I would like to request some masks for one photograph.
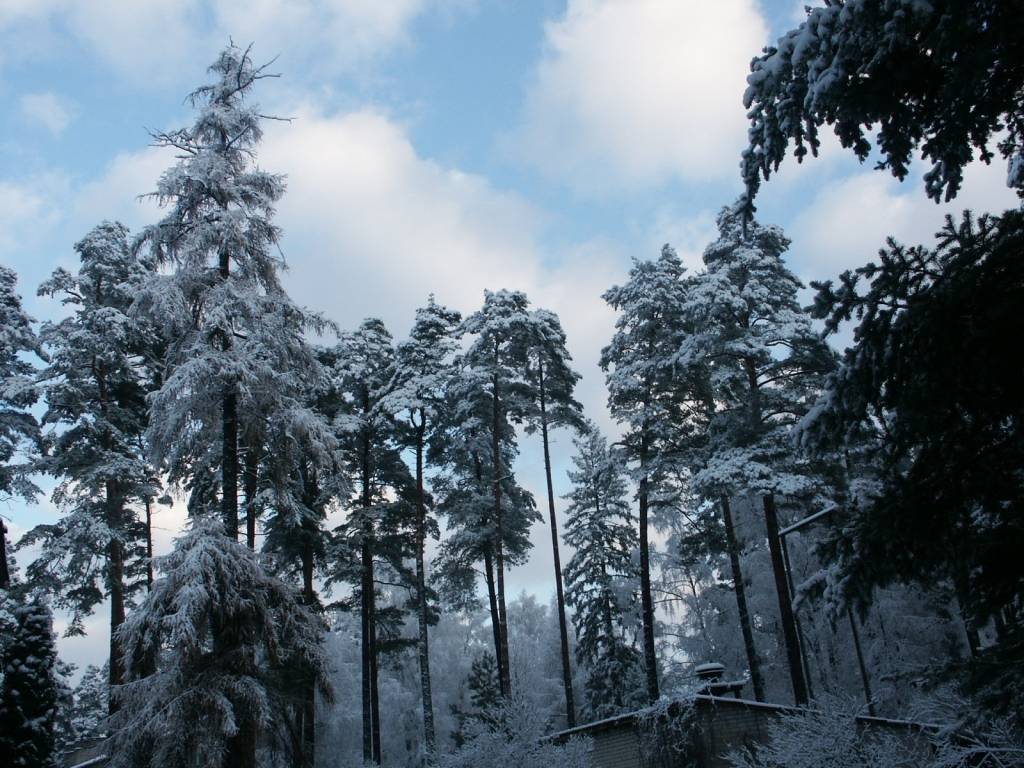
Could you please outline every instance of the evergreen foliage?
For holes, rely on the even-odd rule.
[[[679,346],[686,289],[683,277],[684,268],[674,250],[666,244],[657,260],[633,263],[626,283],[609,289],[603,296],[604,300],[620,314],[616,321],[616,331],[609,345],[602,350],[600,365],[606,373],[609,409],[613,417],[625,427],[622,443],[625,459],[633,465],[632,477],[637,486],[643,640],[642,646],[649,703],[656,702],[660,695],[655,644],[655,615],[651,584],[649,516],[672,500],[671,478],[677,475],[681,458],[677,450],[681,425],[686,425],[684,389],[677,383],[672,362]]]
[[[323,624],[296,596],[291,586],[265,573],[254,553],[225,532],[222,522],[212,513],[191,518],[188,530],[177,540],[173,552],[158,562],[161,577],[117,633],[128,663],[128,682],[113,692],[120,706],[111,723],[111,766],[221,767],[241,730],[251,723],[265,726],[288,715],[299,702],[289,697],[286,676],[297,669],[306,671],[325,688],[326,664],[320,645]]]
[[[23,310],[20,296],[16,292],[17,275],[12,269],[0,264],[0,499],[13,498],[34,499],[40,491],[25,474],[25,466],[12,463],[20,451],[36,449],[39,443],[39,429],[35,418],[28,410],[36,401],[38,394],[33,381],[34,367],[22,356],[27,353],[42,355],[41,346],[31,326],[32,320]],[[6,551],[2,567],[6,574]]]
[[[13,625],[11,635],[3,645],[3,678],[0,687],[0,753],[11,768],[50,768],[56,764],[56,727],[61,686],[57,676],[57,654],[50,610],[39,593],[33,592],[12,608]]]
[[[994,139],[1009,165],[1007,183],[1024,196],[1024,111],[1020,90],[1024,77],[1024,56],[1016,33],[1024,24],[1024,10],[1019,3],[1000,0],[828,0],[823,7],[808,8],[807,19],[753,59],[744,100],[750,122],[749,143],[741,164],[749,205],[762,181],[778,168],[792,140],[798,160],[820,148],[819,127],[831,124],[842,145],[864,161],[874,149],[864,132],[878,128],[875,143],[882,156],[877,168],[888,169],[900,180],[906,177],[911,157],[919,150],[931,166],[925,177],[926,194],[937,201],[952,199],[960,189],[964,167],[977,156],[987,162],[995,155],[990,146]]]
[[[61,268],[39,287],[39,293],[57,298],[72,312],[60,321],[43,323],[39,337],[48,354],[48,363],[39,374],[40,388],[48,406],[41,422],[47,429],[44,454],[36,468],[59,480],[51,498],[64,514],[57,523],[37,526],[19,541],[19,548],[40,545],[40,553],[28,569],[28,578],[56,595],[57,605],[73,612],[68,634],[82,634],[82,621],[103,599],[111,598],[111,630],[123,620],[126,604],[145,570],[144,529],[138,518],[137,507],[157,494],[152,469],[146,459],[143,438],[148,422],[146,397],[160,373],[155,358],[161,346],[150,325],[130,313],[134,297],[153,271],[130,251],[128,230],[122,224],[103,222],[75,245],[81,263],[75,275]],[[115,664],[115,683],[119,682],[120,666]]]
[[[1000,627],[1000,646],[1018,647],[1017,615],[1024,586],[1014,555],[1024,543],[1021,534],[1024,401],[1020,395],[1018,363],[1003,353],[1023,332],[1019,311],[1024,285],[1020,256],[1024,248],[1024,214],[1010,210],[1000,217],[965,214],[958,223],[949,216],[933,247],[907,247],[890,239],[876,261],[840,276],[840,284],[818,283],[814,311],[833,333],[843,322],[856,321],[853,346],[844,353],[843,366],[829,378],[825,395],[803,424],[802,441],[813,450],[859,450],[877,471],[874,483],[861,485],[847,507],[843,527],[832,528],[825,555],[833,570],[830,585],[844,599],[867,604],[875,588],[907,580],[927,584],[939,579],[953,584],[972,633],[993,617]]]
[[[586,716],[595,721],[642,705],[642,659],[635,647],[636,628],[628,617],[635,614],[638,576],[634,556],[639,545],[634,516],[628,503],[628,488],[621,457],[591,423],[586,432],[576,440],[577,454],[573,457],[574,469],[568,472],[574,488],[568,497],[565,542],[576,550],[565,569],[567,604],[573,608],[573,621],[576,631],[576,657],[586,668]]]

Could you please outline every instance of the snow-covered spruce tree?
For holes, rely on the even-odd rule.
[[[238,539],[239,436],[260,431],[256,424],[283,413],[302,398],[305,349],[295,345],[303,330],[316,327],[319,321],[293,305],[279,283],[278,272],[285,265],[276,248],[280,233],[272,221],[275,204],[284,192],[283,178],[254,167],[253,156],[262,135],[262,114],[247,98],[257,83],[268,76],[265,67],[254,67],[248,51],[230,45],[209,68],[214,81],[194,91],[189,99],[198,114],[192,127],[155,135],[156,144],[177,150],[179,161],[162,175],[154,196],[169,211],[160,222],[143,230],[136,247],[148,249],[156,264],[173,266],[173,272],[153,277],[139,296],[137,310],[158,322],[168,343],[164,381],[151,400],[151,421],[147,435],[154,457],[172,481],[189,488],[191,514],[204,515],[219,505],[227,539]],[[255,763],[258,709],[224,690],[224,704],[235,709],[234,732],[224,754],[227,765],[248,768]],[[213,643],[241,669],[251,668],[257,660],[239,657],[254,650],[244,626],[228,622],[212,628]],[[228,541],[212,537],[207,540],[211,547]]]
[[[466,741],[467,730],[470,723],[481,721],[493,724],[492,720],[494,713],[500,705],[501,697],[499,678],[495,656],[485,651],[474,659],[465,683],[468,694],[470,708],[466,709],[453,705],[452,709],[459,727],[452,735],[456,749],[463,747]]]
[[[577,641],[576,658],[587,669],[585,715],[593,721],[645,705],[641,658],[629,636],[636,633],[625,616],[635,601],[638,577],[632,555],[639,546],[634,517],[629,506],[625,470],[618,452],[610,448],[594,423],[587,423],[585,432],[575,442],[577,450],[569,476],[573,484],[566,513],[565,542],[576,550],[565,569],[567,603],[572,609]]]
[[[719,238],[704,250],[705,269],[691,286],[684,309],[688,331],[679,348],[678,361],[682,367],[702,363],[708,365],[716,410],[710,423],[710,446],[705,467],[693,477],[697,490],[712,499],[752,493],[761,498],[794,696],[798,704],[807,703],[807,690],[779,536],[777,497],[806,496],[815,490],[810,468],[795,455],[792,428],[812,406],[826,374],[834,368],[834,356],[814,330],[796,298],[801,284],[781,261],[789,242],[780,229],[745,220],[742,203],[722,209],[718,218]]]
[[[337,530],[332,579],[350,583],[358,600],[362,624],[363,760],[381,763],[380,717],[378,675],[381,632],[397,635],[396,608],[381,614],[376,599],[380,568],[387,569],[383,581],[400,582],[414,588],[414,580],[405,563],[414,556],[416,522],[415,483],[402,457],[395,419],[385,403],[395,376],[395,350],[392,337],[380,320],[370,317],[354,331],[342,333],[337,344],[330,350],[328,368],[339,402],[334,420],[345,470],[353,480],[354,494],[342,502],[347,512],[346,520]]]
[[[576,707],[574,701],[568,635],[565,616],[565,602],[555,509],[555,500],[551,472],[549,431],[561,427],[567,427],[580,431],[584,426],[581,404],[572,395],[580,377],[571,367],[571,356],[566,347],[566,337],[557,315],[547,310],[537,309],[530,314],[532,339],[527,351],[526,379],[529,385],[528,394],[534,398],[527,416],[526,432],[541,432],[547,491],[548,509],[552,543],[559,622],[564,688],[568,727],[576,726]]]
[[[32,501],[40,491],[26,476],[27,463],[17,464],[13,463],[20,451],[28,449],[33,451],[39,447],[40,435],[36,419],[28,410],[38,397],[34,384],[33,367],[22,355],[29,353],[41,355],[41,348],[31,325],[32,321],[23,310],[20,296],[16,291],[17,274],[5,265],[0,265],[0,500],[18,497]],[[8,563],[6,528],[0,518],[0,589],[7,589],[11,580]]]
[[[634,261],[626,283],[609,289],[602,298],[620,314],[616,322],[616,331],[609,345],[603,349],[600,364],[606,375],[609,408],[613,417],[626,427],[622,442],[625,459],[633,465],[632,476],[637,485],[640,562],[640,585],[643,637],[642,648],[648,696],[652,703],[659,698],[659,684],[655,643],[655,620],[651,584],[649,521],[652,503],[657,504],[662,485],[678,463],[679,430],[687,423],[686,404],[671,364],[680,342],[683,303],[685,299],[684,268],[674,250],[666,245],[656,261]]]
[[[109,672],[105,664],[102,668],[90,664],[85,670],[78,684],[72,692],[72,705],[70,714],[71,726],[76,741],[86,741],[102,737],[107,733],[107,723],[110,693]]]
[[[889,0],[838,0],[808,10],[807,19],[753,59],[744,100],[750,121],[749,142],[741,164],[749,204],[760,186],[780,164],[792,139],[798,161],[819,149],[818,129],[831,124],[842,145],[864,160],[874,150],[864,131],[878,129],[876,144],[883,157],[877,168],[888,168],[899,179],[905,179],[911,159],[919,149],[932,168],[924,175],[927,194],[936,201],[953,199],[961,185],[964,167],[977,156],[988,162],[994,154],[988,145],[996,138],[999,152],[1009,163],[1007,183],[1024,196],[1024,109],[1020,97],[1020,84],[1024,78],[1024,56],[1015,31],[1024,26],[1024,8],[1020,3],[997,0],[931,0],[927,2],[893,2]]]
[[[82,619],[107,598],[110,603],[110,685],[122,683],[123,667],[113,637],[124,617],[132,592],[139,587],[146,567],[145,531],[137,509],[153,497],[152,470],[146,460],[143,442],[148,416],[146,397],[154,382],[154,353],[160,345],[150,324],[129,314],[135,295],[153,270],[130,251],[128,229],[118,223],[105,222],[96,227],[74,246],[81,262],[76,275],[60,267],[39,287],[39,294],[58,298],[71,312],[60,321],[43,323],[39,337],[50,359],[37,378],[48,407],[41,421],[46,428],[46,452],[36,467],[58,480],[52,499],[63,514],[57,523],[37,526],[23,537],[18,547],[39,546],[39,554],[27,570],[29,580],[55,594],[57,605],[73,612],[68,634],[83,634]]]
[[[173,552],[157,562],[161,576],[136,610],[131,613],[117,633],[127,661],[128,682],[114,692],[121,704],[111,721],[111,765],[126,768],[145,766],[211,768],[240,763],[238,737],[244,728],[266,727],[278,718],[288,717],[294,704],[279,678],[298,667],[324,685],[328,668],[320,646],[322,621],[296,598],[293,587],[266,573],[253,552],[227,533],[217,513],[193,515],[184,534],[176,540]]]
[[[13,626],[10,637],[4,642],[2,664],[3,678],[0,684],[0,754],[4,755],[5,763],[13,768],[50,768],[55,765],[56,726],[61,685],[57,677],[57,654],[50,609],[41,594],[34,591],[12,607]]]
[[[415,454],[416,512],[416,530],[415,553],[418,644],[423,716],[424,750],[428,760],[432,759],[436,748],[436,739],[430,677],[428,625],[431,619],[424,560],[427,535],[438,536],[437,520],[428,516],[424,474],[424,464],[427,441],[440,435],[442,431],[438,428],[439,412],[444,405],[444,386],[457,346],[457,332],[461,319],[459,313],[437,304],[431,294],[426,306],[417,310],[414,323],[407,340],[399,344],[396,351],[394,376],[383,406],[397,416],[404,416],[408,426],[407,444],[411,444]]]
[[[257,513],[263,513],[264,553],[271,555],[267,564],[271,571],[300,585],[303,604],[318,614],[322,609],[315,582],[316,571],[326,572],[330,536],[323,526],[330,502],[349,493],[348,477],[341,466],[339,447],[324,406],[330,389],[326,373],[312,349],[297,335],[295,360],[304,367],[295,366],[290,373],[299,376],[308,389],[301,393],[287,386],[268,399],[265,421],[248,431],[245,477],[247,536],[251,546],[257,525]],[[316,747],[316,681],[309,670],[289,670],[281,681],[300,703],[294,709],[294,718],[276,722],[281,738],[298,764],[312,768]],[[291,389],[294,393],[286,399],[281,398]]]
[[[503,692],[506,696],[512,691],[509,664],[504,571],[506,567],[504,545],[504,523],[501,479],[508,470],[502,450],[502,433],[509,418],[521,420],[530,399],[529,384],[525,379],[526,357],[532,341],[532,325],[528,299],[523,292],[501,290],[496,292],[486,291],[482,308],[465,319],[462,329],[475,337],[465,355],[466,364],[480,373],[490,400],[490,423],[488,429],[491,444],[490,459],[493,471],[491,481],[493,497],[494,557],[497,596],[499,649],[498,660]]]

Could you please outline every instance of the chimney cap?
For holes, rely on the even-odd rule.
[[[725,671],[725,666],[717,662],[708,662],[699,665],[694,669],[694,673],[700,680],[713,680],[721,678]]]

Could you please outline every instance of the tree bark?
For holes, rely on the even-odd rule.
[[[313,768],[315,761],[315,681],[310,677],[304,696],[301,709],[301,765],[305,768]],[[314,575],[314,550],[309,531],[304,531],[304,538],[302,546],[301,559],[303,582],[303,599],[312,611],[317,607],[317,602],[313,579]]]
[[[117,480],[107,479],[104,484],[106,508],[106,523],[112,534],[108,543],[107,564],[107,585],[110,596],[109,665],[108,681],[112,689],[124,682],[125,667],[122,651],[115,637],[116,631],[125,619],[124,553],[120,534],[124,527],[124,515],[123,502]],[[105,366],[94,359],[92,365],[98,388],[99,404],[102,419],[109,425],[110,396]],[[113,436],[108,425],[101,436],[101,444],[108,453],[115,449]],[[116,695],[108,696],[108,714],[114,714],[118,708]],[[96,292],[100,297],[100,287],[97,283]]]
[[[247,441],[245,449],[243,480],[246,503],[245,511],[246,515],[246,540],[249,548],[255,552],[255,544],[257,521],[259,513],[256,502],[259,474],[259,451],[255,445]]]
[[[501,486],[503,470],[500,448],[500,427],[501,423],[500,400],[500,379],[496,371],[492,379],[493,392],[492,405],[492,439],[493,489],[496,530],[495,537],[495,562],[497,585],[500,651],[501,662],[499,668],[503,681],[502,688],[505,696],[511,695],[511,679],[510,674],[504,577],[503,522],[501,503]],[[497,365],[497,344],[495,350],[495,365]]]
[[[646,476],[642,476],[639,483],[638,495],[639,505],[639,523],[640,563],[643,648],[648,698],[653,705],[660,697],[654,635],[654,610],[651,589],[649,540],[648,533],[648,481]],[[644,472],[645,457],[641,456],[641,472]]]
[[[766,494],[762,499],[773,572],[778,599],[785,646],[795,702],[797,706],[807,706],[808,696],[795,620],[787,582],[779,537],[779,527],[775,502],[773,494]]]
[[[8,589],[10,585],[10,576],[7,558],[6,527],[2,519],[0,519],[0,559],[0,585],[0,589]]]
[[[727,496],[723,495],[720,500],[722,511],[729,557],[739,618],[755,699],[759,701],[765,701],[764,682],[754,640],[746,596],[745,580],[743,576],[739,554],[739,546],[736,538],[730,503]]]
[[[362,545],[361,606],[361,666],[362,700],[362,739],[364,764],[373,760],[373,729],[371,711],[372,705],[370,657],[370,643],[369,596],[372,591],[372,558],[366,532],[364,531],[364,541]]]
[[[500,625],[494,571],[493,556],[490,548],[485,548],[483,555],[484,561],[484,574],[488,592],[490,614],[495,653],[496,666],[498,671],[499,689],[502,696],[507,695],[504,686],[504,676],[502,672]],[[476,473],[478,484],[482,488],[483,481],[481,465],[479,459],[475,458]]]
[[[124,553],[121,541],[116,534],[110,538],[108,554],[108,572],[110,596],[109,683],[112,687],[124,683],[125,666],[121,648],[115,637],[116,631],[125,619]],[[110,517],[108,524],[116,531],[121,528],[120,521],[121,511],[118,491],[116,482],[107,480],[106,491]],[[117,696],[108,696],[108,712],[113,715],[117,710]]]
[[[362,437],[361,457],[362,491],[362,505],[364,512],[362,552],[362,617],[363,717],[363,744],[364,760],[380,764],[380,724],[378,694],[378,682],[373,551],[374,530],[369,511],[372,505],[370,466],[370,433],[364,426]],[[363,394],[364,415],[369,413],[368,393]]]
[[[145,501],[145,520],[146,554],[147,591],[151,591],[154,580],[153,557],[152,516],[152,499],[148,496]]]
[[[561,567],[550,457],[545,384],[543,362],[538,365],[539,383],[539,398],[544,460],[555,576],[557,606],[560,636],[561,656],[567,722],[569,729],[576,726],[576,716],[565,611],[565,602],[562,571]]]
[[[426,426],[425,417],[421,411],[421,422],[413,425],[416,430],[416,481],[417,503],[416,538],[416,574],[418,605],[419,659],[424,737],[425,762],[429,764],[433,761],[436,740],[433,710],[429,652],[428,621],[428,609],[426,589],[424,556],[426,533],[426,519],[424,477],[424,435]]]

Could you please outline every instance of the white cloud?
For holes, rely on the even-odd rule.
[[[997,213],[1020,204],[1015,194],[1005,185],[1005,165],[996,159],[990,166],[977,160],[966,168],[962,191],[951,203],[938,205],[927,197],[919,173],[900,183],[883,171],[865,171],[835,180],[821,187],[808,207],[796,216],[788,231],[793,241],[790,262],[794,270],[804,279],[833,279],[842,271],[860,266],[875,258],[889,235],[908,245],[934,245],[934,234],[942,225],[947,212],[957,218],[965,208],[977,213],[992,212]]]
[[[55,30],[63,31],[89,47],[117,73],[137,82],[153,81],[162,86],[175,81],[184,73],[194,74],[196,60],[204,64],[231,37],[240,44],[256,41],[261,58],[281,54],[289,65],[344,73],[404,43],[410,24],[423,13],[461,8],[471,5],[471,0],[174,0],[106,0],[100,3],[83,3],[70,0],[5,0],[0,3],[0,30],[6,43],[30,35],[39,42],[32,52],[19,47],[19,57],[46,55],[46,51],[59,50],[52,37]]]
[[[150,146],[139,151],[119,153],[110,163],[101,177],[86,183],[78,189],[72,209],[76,220],[83,232],[103,220],[118,220],[134,230],[153,222],[159,217],[159,209],[154,199],[145,196],[156,189],[157,182],[162,172],[174,162],[174,150]]]
[[[551,175],[568,178],[582,190],[594,194],[610,183],[633,185],[663,181],[674,177],[698,182],[735,176],[747,123],[741,100],[751,57],[766,43],[767,27],[754,0],[720,0],[711,4],[700,0],[570,0],[564,18],[545,25],[546,48],[527,97],[524,122],[512,138],[519,151]]]
[[[55,137],[60,136],[73,118],[74,110],[69,104],[52,92],[44,92],[23,95],[20,100],[21,113],[28,119],[43,126]]]

